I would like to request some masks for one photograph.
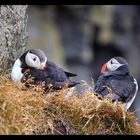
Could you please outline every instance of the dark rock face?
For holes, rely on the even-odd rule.
[[[25,5],[1,5],[0,8],[0,47],[0,73],[3,72],[9,72],[9,71],[12,67],[13,64],[17,57],[18,57],[25,51],[26,47],[28,34],[27,33],[27,15],[26,10],[27,12],[27,6]]]

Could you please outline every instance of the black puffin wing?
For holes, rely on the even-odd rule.
[[[134,80],[131,78],[128,79],[124,79],[120,80],[117,79],[113,79],[109,82],[111,82],[110,84],[112,91],[112,92],[114,96],[113,95],[113,100],[119,99],[117,100],[127,102],[130,100],[131,100],[135,93],[136,89],[136,85],[134,84]]]
[[[69,77],[73,77],[78,75],[70,72],[64,71],[64,73]]]
[[[109,92],[107,88],[106,89],[106,84],[107,80],[103,75],[103,73],[98,79],[95,85],[94,91],[97,93],[98,93],[102,96],[104,96],[108,94]]]
[[[45,79],[48,79],[48,73],[44,71],[36,69],[26,69],[28,70],[24,72],[24,82],[25,82],[29,80],[30,84],[31,83],[34,84],[38,84],[43,82],[47,80]],[[32,79],[30,80],[28,79]]]
[[[78,84],[78,83],[71,81],[55,81],[53,84],[53,88],[56,89],[60,89],[64,87],[72,87]]]
[[[34,69],[34,70],[31,71],[33,77],[35,77],[35,79],[42,80],[48,77],[48,73],[46,71]]]
[[[67,77],[66,73],[63,71],[64,70],[55,64],[55,63],[48,61],[46,67],[47,72],[48,70],[49,76],[50,74],[52,78],[53,77],[54,80],[57,81],[63,81],[69,78]]]

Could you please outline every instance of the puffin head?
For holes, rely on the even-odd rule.
[[[109,61],[103,65],[101,69],[101,73],[106,73],[115,71],[119,71],[123,73],[125,73],[129,72],[128,64],[126,60],[124,58],[120,57],[115,57],[111,59]]]
[[[25,58],[25,62],[28,67],[30,67],[38,69],[44,69],[46,66],[47,58],[44,52],[40,49],[30,49],[32,50],[28,50],[26,53]]]

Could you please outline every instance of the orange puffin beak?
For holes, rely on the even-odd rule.
[[[107,70],[107,64],[106,63],[102,66],[101,70],[101,73],[105,73]]]

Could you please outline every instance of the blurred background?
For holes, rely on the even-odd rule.
[[[28,27],[29,35],[28,44],[28,48],[41,48],[47,55],[49,60],[54,62],[63,68],[79,75],[74,80],[78,81],[85,80],[89,85],[93,87],[97,79],[100,74],[100,70],[102,65],[111,58],[115,56],[121,56],[125,58],[129,63],[131,72],[137,80],[140,86],[140,75],[139,71],[140,67],[140,6],[134,5],[28,5],[28,14],[29,22]],[[139,123],[140,121],[140,93],[138,92],[137,96],[130,109],[136,113]],[[81,88],[76,87],[80,94],[82,92]],[[93,77],[94,82],[92,80]]]

